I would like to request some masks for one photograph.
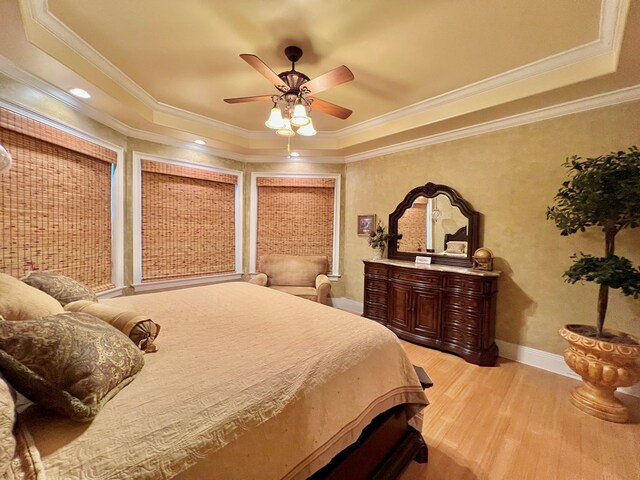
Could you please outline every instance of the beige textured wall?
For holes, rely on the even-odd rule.
[[[545,219],[545,210],[565,178],[565,171],[561,166],[566,156],[594,156],[640,143],[640,101],[599,109],[359,162],[347,164],[346,173],[345,222],[345,295],[362,302],[363,278],[362,259],[370,257],[371,252],[365,238],[356,235],[356,218],[358,214],[375,213],[388,224],[388,215],[412,188],[430,182],[445,184],[455,188],[481,215],[481,245],[491,248],[496,256],[495,268],[503,272],[499,282],[496,337],[505,341],[555,353],[562,352],[563,342],[556,332],[565,323],[594,323],[596,316],[596,285],[569,285],[563,281],[562,274],[570,264],[569,255],[579,251],[601,255],[603,250],[601,235],[596,230],[562,238],[552,222]],[[606,325],[640,336],[640,302],[612,291]],[[617,238],[617,254],[629,257],[636,265],[640,263],[640,229],[623,231]]]
[[[556,353],[562,352],[563,344],[556,332],[565,323],[591,323],[595,321],[597,287],[593,285],[567,285],[560,276],[570,263],[569,256],[578,251],[600,254],[603,248],[599,232],[593,231],[562,238],[553,224],[545,219],[545,209],[551,202],[566,174],[560,164],[570,155],[592,156],[640,143],[640,102],[628,103],[382,157],[344,165],[310,165],[301,162],[246,164],[198,152],[130,138],[84,116],[54,99],[0,75],[0,97],[107,141],[125,148],[125,284],[132,280],[131,160],[133,151],[239,170],[245,173],[244,195],[245,199],[244,253],[245,271],[248,267],[248,256],[250,175],[252,171],[271,172],[340,173],[342,177],[340,280],[334,284],[332,294],[362,301],[363,277],[362,259],[372,256],[366,237],[357,236],[356,215],[374,213],[387,224],[388,215],[412,188],[430,182],[447,184],[454,188],[481,213],[481,244],[492,249],[497,257],[495,267],[504,273],[500,280],[496,336],[503,340]],[[614,291],[611,295],[607,326],[640,335],[640,301],[627,298]],[[640,265],[640,233],[637,229],[623,232],[618,236],[617,253],[628,257]]]

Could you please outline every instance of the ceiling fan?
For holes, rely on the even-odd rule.
[[[292,64],[291,70],[277,74],[254,54],[241,54],[240,57],[271,82],[279,91],[279,95],[264,95],[245,97],[230,98],[223,100],[231,104],[267,100],[271,100],[274,105],[269,118],[265,124],[270,128],[275,129],[278,134],[285,136],[291,136],[297,133],[303,135],[312,135],[316,133],[308,115],[311,109],[320,111],[344,120],[351,115],[352,111],[348,109],[315,97],[315,95],[330,88],[354,80],[353,73],[344,65],[335,68],[313,80],[303,73],[295,70],[295,64],[303,55],[302,48],[295,46],[287,46],[283,52]],[[292,127],[299,127],[296,133]]]

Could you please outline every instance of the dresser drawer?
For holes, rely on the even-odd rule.
[[[365,290],[372,291],[387,292],[388,285],[386,280],[375,279],[369,278],[365,278]]]
[[[445,314],[444,319],[445,325],[455,328],[475,332],[479,332],[482,324],[482,317],[467,312],[450,309],[445,309]]]
[[[476,348],[480,346],[480,335],[477,333],[471,332],[461,329],[455,328],[452,326],[445,324],[444,333],[444,338],[445,342],[449,342],[456,343],[462,345]]]
[[[387,317],[387,311],[386,307],[382,307],[365,302],[364,307],[364,311],[363,313],[365,317],[374,320],[384,323],[386,323]]]
[[[383,264],[375,263],[365,263],[365,274],[386,277],[388,272],[388,266]]]
[[[469,310],[477,312],[482,312],[482,308],[484,301],[482,298],[464,296],[447,293],[445,296],[445,306],[452,306],[457,308]]]
[[[394,269],[391,273],[391,278],[397,280],[414,283],[419,283],[421,287],[426,286],[438,288],[441,286],[442,276],[437,274],[397,269]]]
[[[456,289],[463,290],[470,293],[477,293],[479,294],[491,292],[491,282],[484,282],[482,278],[475,278],[452,275],[445,276],[445,288],[450,289]]]
[[[386,290],[384,291],[371,290],[367,288],[365,291],[365,302],[372,304],[377,304],[382,307],[386,308],[387,302],[387,294]]]

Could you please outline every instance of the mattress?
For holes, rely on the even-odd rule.
[[[75,423],[34,406],[21,413],[21,420],[32,438],[48,480],[99,479],[304,479],[357,439],[363,428],[379,413],[402,403],[417,423],[427,401],[413,368],[395,335],[377,323],[346,312],[252,284],[235,282],[102,300],[106,304],[148,315],[163,327],[157,341],[159,352],[145,355],[145,366],[133,381],[108,402],[92,423]]]

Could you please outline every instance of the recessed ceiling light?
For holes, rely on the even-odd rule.
[[[71,88],[69,91],[71,94],[79,98],[86,99],[92,98],[91,97],[91,96],[86,90],[79,88]]]
[[[300,155],[299,152],[292,152],[291,151],[290,156],[294,157],[298,157]]]
[[[194,140],[195,143],[201,145],[205,145],[206,143],[205,141],[200,139],[198,139]]]

